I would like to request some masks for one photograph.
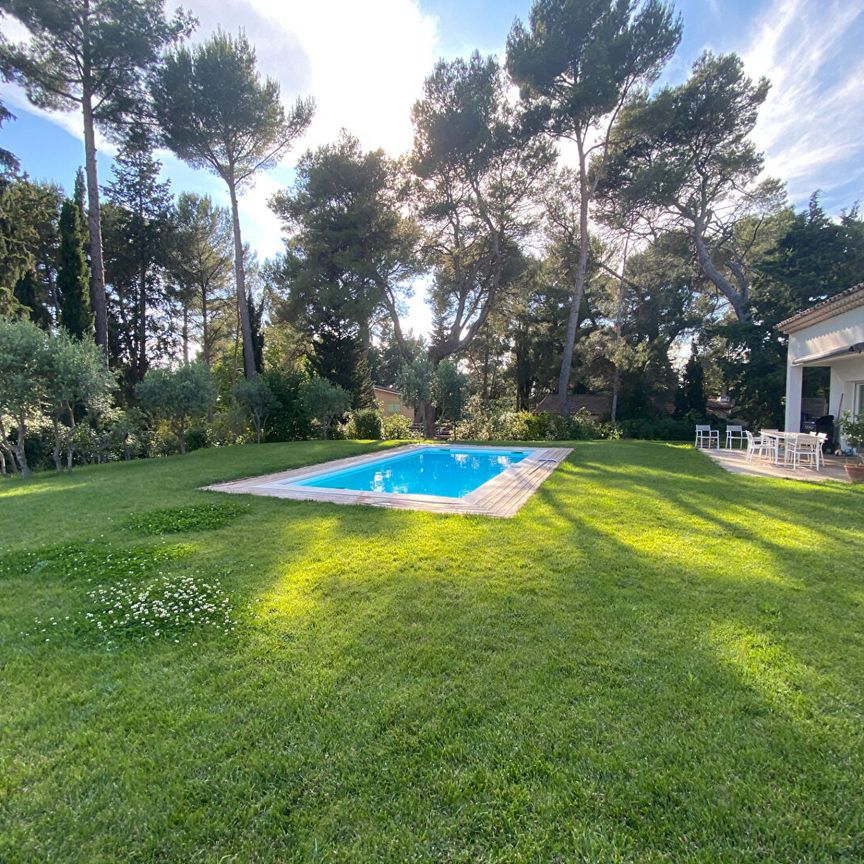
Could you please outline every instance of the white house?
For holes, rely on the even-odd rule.
[[[864,412],[864,282],[791,317],[778,325],[778,329],[788,335],[785,423],[785,431],[800,431],[803,369],[809,366],[830,367],[829,413],[837,419],[846,411],[856,414]]]

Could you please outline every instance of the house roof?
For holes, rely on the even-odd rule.
[[[401,391],[391,388],[380,385],[373,385],[373,389],[383,391],[401,397]]]
[[[864,307],[864,282],[847,289],[832,297],[794,315],[778,324],[777,329],[787,334],[798,331],[836,316],[855,308]]]
[[[610,409],[610,394],[572,394],[569,399],[569,413],[573,414],[584,407],[593,415],[601,416],[608,413]],[[557,393],[545,395],[535,409],[535,413],[549,412],[555,414],[559,413],[559,397]]]

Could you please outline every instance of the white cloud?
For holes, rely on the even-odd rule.
[[[864,64],[850,44],[864,14],[864,0],[836,0],[826,3],[803,0],[775,0],[755,25],[749,45],[743,55],[748,74],[768,77],[772,86],[754,133],[755,142],[765,152],[767,172],[786,181],[793,201],[799,203],[818,187],[828,192],[863,176],[862,168],[850,169],[850,165],[860,165],[864,149],[861,118],[864,114],[864,89],[860,85],[864,72]]]
[[[299,95],[313,95],[317,105],[314,121],[299,147],[315,146],[335,139],[342,127],[358,137],[365,148],[381,147],[394,156],[410,148],[412,136],[410,109],[439,54],[437,19],[422,12],[416,0],[321,0],[305,3],[287,3],[276,0],[193,0],[181,3],[200,19],[196,38],[204,38],[218,26],[231,33],[242,27],[256,48],[260,70],[281,82],[283,99],[288,103]]]

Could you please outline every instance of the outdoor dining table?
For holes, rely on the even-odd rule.
[[[781,430],[771,429],[761,429],[759,434],[766,438],[772,439],[776,442],[774,448],[774,464],[780,464],[781,460],[781,445],[785,446],[785,441],[797,439],[802,433],[798,432],[786,432]]]

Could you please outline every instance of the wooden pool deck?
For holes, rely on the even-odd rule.
[[[442,513],[456,513],[504,518],[512,517],[570,453],[572,448],[551,447],[545,448],[508,448],[532,450],[530,455],[462,498],[413,494],[368,492],[346,489],[326,489],[290,485],[316,475],[349,469],[380,460],[395,453],[402,454],[427,449],[432,445],[410,445],[383,453],[377,452],[234,481],[206,486],[208,490],[237,494],[252,494],[296,500],[309,500],[340,504],[362,505]],[[490,448],[474,445],[458,446],[461,450],[509,449],[500,447]]]

